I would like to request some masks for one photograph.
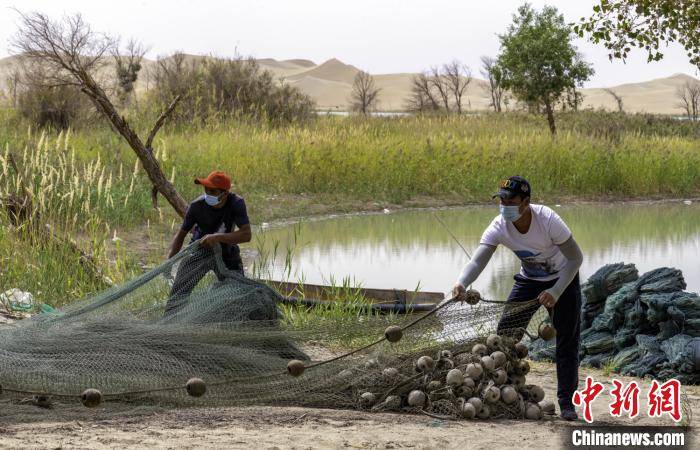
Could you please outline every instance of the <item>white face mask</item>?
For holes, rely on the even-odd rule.
[[[519,210],[519,205],[503,205],[501,204],[499,209],[502,216],[506,221],[513,222],[517,221],[522,215]]]
[[[204,199],[207,205],[211,206],[215,206],[219,204],[220,200],[218,196],[210,195],[205,193],[204,195]]]

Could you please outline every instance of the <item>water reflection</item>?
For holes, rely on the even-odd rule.
[[[296,281],[303,276],[306,282],[321,283],[350,276],[365,287],[415,289],[447,292],[468,258],[429,211],[413,211],[394,214],[357,216],[304,223],[298,228],[301,232],[292,262],[292,279]],[[662,266],[671,266],[683,270],[690,291],[700,291],[700,207],[695,205],[675,204],[650,204],[578,205],[554,207],[569,225],[583,250],[585,259],[581,272],[583,280],[606,262],[634,262],[641,272]],[[498,211],[493,207],[470,207],[461,209],[437,211],[440,217],[468,250],[475,248],[483,231]],[[519,269],[518,259],[507,249],[499,248],[489,265],[474,286],[490,298],[506,298],[512,283],[512,277]],[[289,228],[269,230],[264,236],[267,244],[278,241],[282,250],[292,241],[293,230]],[[275,276],[282,278],[284,260],[279,260]]]

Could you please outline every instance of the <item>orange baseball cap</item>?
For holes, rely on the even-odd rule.
[[[194,183],[202,185],[206,187],[214,189],[229,190],[231,187],[231,178],[225,173],[221,171],[213,171],[205,178],[195,178]]]

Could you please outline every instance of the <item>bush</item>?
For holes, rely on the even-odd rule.
[[[277,124],[305,121],[313,117],[315,104],[312,99],[295,88],[278,82],[270,72],[261,69],[254,59],[226,59],[199,57],[189,57],[181,53],[177,53],[169,57],[159,59],[151,74],[153,84],[147,102],[159,109],[164,109],[177,94],[182,96],[181,102],[173,116],[174,120],[181,123],[196,121],[204,122],[232,117],[245,119],[264,120]]]
[[[53,72],[43,64],[21,59],[9,65],[9,71],[5,79],[0,81],[0,85],[5,84],[6,92],[3,96],[0,91],[0,100],[4,100],[4,104],[14,110],[34,128],[48,128],[60,131],[75,127],[78,123],[93,117],[94,108],[89,99],[82,94],[77,86],[59,83]],[[3,117],[4,121],[10,117]]]
[[[65,130],[91,115],[92,107],[86,97],[74,86],[48,86],[32,83],[25,83],[17,96],[17,108],[21,115],[27,119],[33,125],[40,128],[50,128],[58,130]]]

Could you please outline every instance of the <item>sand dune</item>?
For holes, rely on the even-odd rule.
[[[288,60],[284,60],[283,62],[295,64],[295,65],[300,66],[307,67],[307,68],[316,66],[316,65],[313,61],[305,59],[292,59]]]
[[[688,81],[699,81],[687,74],[677,74],[669,77],[651,80],[646,82],[620,85],[611,88],[614,92],[622,97],[624,110],[634,112],[643,112],[667,114],[678,114],[682,113],[676,93],[678,88]],[[616,111],[617,106],[613,97],[602,89],[583,89],[584,99],[584,106],[591,106],[597,108],[603,108]]]
[[[318,108],[323,109],[337,109],[341,110],[345,109],[351,89],[350,85],[346,83],[309,76],[305,76],[295,80],[291,79],[286,81],[291,85],[298,88],[309,95],[317,101]]]
[[[308,70],[311,68],[316,67],[316,64],[311,61],[298,59],[292,60],[279,61],[269,58],[257,60],[261,67],[270,71],[278,77],[287,79],[285,78]]]
[[[321,110],[347,110],[354,77],[359,72],[358,68],[334,58],[317,65],[312,61],[304,59],[292,59],[279,61],[271,58],[257,59],[261,67],[285,82],[297,87],[312,97]],[[663,114],[683,114],[675,91],[687,81],[696,79],[686,74],[677,74],[672,76],[639,83],[624,84],[610,88],[623,98],[625,112],[643,112]],[[381,90],[379,97],[379,109],[387,111],[405,109],[410,93],[410,84],[413,73],[374,74],[376,84]],[[485,80],[473,78],[467,90],[463,102],[465,109],[476,111],[488,109],[489,100]],[[582,89],[585,107],[616,110],[617,106],[613,97],[602,88]],[[17,56],[0,59],[0,90],[6,90],[5,80],[16,65]],[[144,59],[143,64],[143,74],[136,86],[137,92],[141,93],[148,89],[150,72],[156,63],[152,60]],[[212,57],[210,56],[186,55],[185,63]]]
[[[355,76],[360,70],[351,65],[347,65],[336,59],[331,59],[321,64],[289,78],[296,81],[302,78],[307,77],[344,83],[351,86]]]

